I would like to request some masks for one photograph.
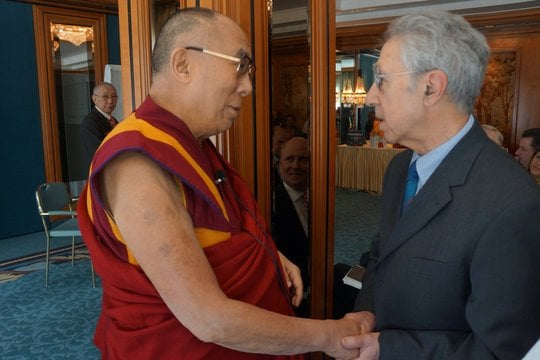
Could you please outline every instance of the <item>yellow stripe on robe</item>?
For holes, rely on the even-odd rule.
[[[227,220],[230,220],[223,201],[215,183],[204,171],[181,144],[173,137],[153,126],[144,120],[136,118],[133,112],[128,118],[113,129],[107,136],[111,138],[125,131],[139,131],[146,137],[169,145],[181,154],[198,174],[214,196],[223,214]]]
[[[231,238],[231,233],[227,232],[219,231],[206,228],[195,228],[195,233],[197,237],[202,248],[208,247]]]
[[[223,241],[227,240],[231,237],[231,233],[204,228],[194,228],[195,234],[202,248],[208,247]],[[107,209],[105,209],[105,213],[112,231],[116,239],[125,246],[129,263],[134,265],[139,266],[138,262],[124,240],[119,230],[113,217]],[[187,205],[184,193],[183,184],[177,179],[175,179],[179,189],[183,205],[185,208]],[[88,202],[90,209],[91,207],[91,196],[88,196]],[[92,212],[89,210],[90,217],[92,218]]]

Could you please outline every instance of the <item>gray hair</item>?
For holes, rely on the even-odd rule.
[[[192,31],[204,24],[209,22],[215,18],[217,13],[211,9],[201,8],[187,8],[178,11],[171,15],[165,23],[156,41],[152,55],[152,69],[153,73],[159,73],[168,62],[172,51],[178,39],[183,35],[188,35],[195,39],[206,36],[201,32]],[[193,46],[200,46],[200,44],[189,44]]]
[[[396,37],[403,40],[401,58],[408,72],[423,72],[438,69],[446,73],[448,80],[447,93],[456,104],[465,112],[471,112],[475,101],[481,90],[490,53],[490,50],[484,35],[470,25],[462,16],[443,11],[429,10],[401,17],[391,23],[385,34],[385,41]]]
[[[93,88],[93,94],[96,95],[96,92],[100,89],[104,87],[110,87],[114,89],[116,92],[116,88],[112,83],[106,82],[105,81],[103,82],[97,83]]]

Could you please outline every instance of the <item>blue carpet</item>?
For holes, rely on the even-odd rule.
[[[99,359],[100,355],[92,342],[93,334],[100,311],[102,290],[98,279],[97,287],[92,289],[90,266],[88,260],[77,260],[72,268],[70,262],[51,264],[49,286],[44,287],[44,271],[35,271],[15,281],[0,283],[0,355],[3,360],[12,359]]]
[[[39,252],[45,252],[46,244],[46,236],[44,231],[28,234],[10,238],[0,239],[0,266],[5,261],[25,256]],[[72,245],[70,236],[65,238],[55,238],[51,243],[51,249],[61,248]],[[76,243],[82,243],[82,238],[76,238]]]

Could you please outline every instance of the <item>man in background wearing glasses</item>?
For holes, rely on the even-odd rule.
[[[338,359],[353,359],[359,354],[357,350],[346,350],[339,344],[342,337],[362,332],[360,324],[349,319],[331,320],[294,318],[293,306],[298,306],[304,293],[299,269],[277,251],[249,188],[215,148],[209,137],[227,130],[240,114],[243,99],[251,94],[254,71],[249,42],[240,28],[229,18],[207,9],[185,9],[175,14],[167,21],[157,39],[152,58],[153,77],[149,95],[139,108],[112,130],[95,154],[88,184],[79,201],[78,211],[81,231],[103,285],[103,305],[94,340],[105,359],[303,359],[302,352],[323,351]]]
[[[116,88],[111,83],[103,82],[96,85],[93,90],[92,99],[94,106],[88,115],[86,115],[81,124],[80,133],[83,150],[83,160],[88,168],[97,149],[105,137],[113,128],[118,122],[112,115],[117,103],[118,97]]]

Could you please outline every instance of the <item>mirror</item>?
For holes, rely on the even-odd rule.
[[[274,0],[271,14],[269,42],[271,71],[271,119],[268,129],[271,135],[271,148],[269,152],[271,158],[272,190],[272,219],[271,226],[273,238],[279,250],[301,269],[305,289],[303,302],[297,311],[297,316],[310,317],[310,261],[311,243],[309,233],[309,186],[308,181],[310,177],[309,162],[310,86],[310,48],[308,39],[309,5],[308,0],[289,1],[285,0]]]
[[[151,13],[151,35],[152,49],[153,49],[157,38],[164,24],[169,17],[178,10],[180,9],[179,2],[176,0],[152,0]]]
[[[353,310],[357,290],[343,283],[342,279],[351,266],[359,264],[366,267],[373,239],[378,231],[382,186],[385,170],[393,157],[404,149],[398,144],[389,144],[385,142],[382,131],[379,129],[374,107],[368,106],[365,102],[366,93],[374,82],[373,66],[378,61],[379,50],[362,48],[357,50],[341,51],[336,58],[336,112],[337,138],[335,171],[336,172],[334,239],[334,282],[333,307],[334,317],[338,318]]]

